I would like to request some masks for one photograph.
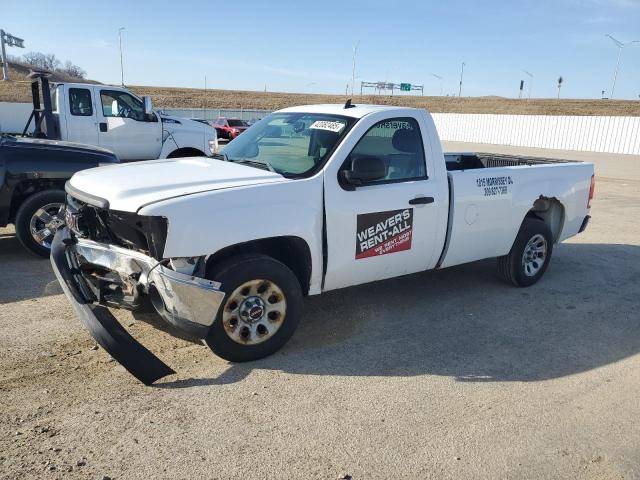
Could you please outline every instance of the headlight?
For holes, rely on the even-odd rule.
[[[208,143],[209,150],[211,154],[213,154],[217,152],[218,148],[218,143],[217,139],[213,139],[215,140],[209,140]]]
[[[233,133],[239,133],[239,130],[234,128],[233,131]]]

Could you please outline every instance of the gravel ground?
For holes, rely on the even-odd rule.
[[[596,161],[599,178],[590,226],[585,233],[557,247],[550,267],[541,283],[524,290],[503,284],[496,278],[493,260],[346,289],[306,300],[306,316],[291,342],[275,356],[256,362],[234,366],[212,355],[204,345],[169,335],[153,327],[154,317],[117,314],[127,329],[178,372],[151,388],[140,385],[91,340],[61,293],[47,261],[32,258],[20,248],[10,229],[0,230],[0,478],[63,479],[302,478],[306,479],[487,478],[640,478],[640,226],[640,157],[588,156]],[[448,149],[473,150],[479,147],[455,144]],[[585,154],[562,154],[582,158]]]

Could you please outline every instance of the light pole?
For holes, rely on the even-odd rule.
[[[532,87],[534,75],[527,71],[528,70],[523,70],[524,73],[530,77],[530,79],[528,91],[528,100],[532,99],[531,98]]]
[[[352,74],[351,91],[351,95],[352,97],[354,93],[355,77],[356,62],[357,50],[360,42],[358,39],[358,42],[354,45],[353,49],[352,64]]]
[[[125,87],[124,86],[123,65],[122,39],[122,31],[126,29],[124,27],[120,27],[118,30],[119,42],[120,55],[121,71],[121,86]]]
[[[443,77],[439,75],[432,73],[431,75],[436,78],[440,81],[440,96],[444,95],[443,94]]]
[[[459,97],[461,97],[462,86],[463,82],[463,76],[464,72],[465,62],[462,62],[461,69],[460,79],[459,88]]]
[[[622,51],[625,47],[636,43],[640,43],[640,40],[636,40],[624,43],[619,41],[609,34],[604,35],[608,37],[615,43],[618,48],[618,52],[616,64],[614,71],[613,80],[610,97],[610,99],[614,99],[614,92],[620,63]]]

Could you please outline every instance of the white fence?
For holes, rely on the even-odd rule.
[[[440,136],[443,140],[554,149],[630,154],[640,155],[640,117],[565,116],[518,115],[465,114],[437,113],[433,115]]]
[[[442,140],[541,148],[628,154],[640,155],[640,117],[566,116],[470,114],[434,113],[433,117]],[[270,112],[265,110],[189,109],[160,108],[165,114],[191,118],[215,119],[219,116],[238,118],[250,121],[262,118]],[[0,132],[18,133],[22,131],[31,111],[31,104],[0,103]]]

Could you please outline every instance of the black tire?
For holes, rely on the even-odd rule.
[[[33,194],[26,199],[19,208],[16,214],[15,221],[16,236],[22,245],[29,251],[34,254],[44,258],[48,258],[50,254],[50,243],[48,247],[40,244],[33,238],[30,228],[30,223],[32,218],[40,208],[47,205],[54,204],[64,205],[66,197],[64,191],[51,189],[38,192]]]
[[[258,254],[244,254],[222,261],[207,272],[207,278],[220,282],[225,295],[223,303],[205,341],[211,350],[223,359],[234,362],[244,362],[260,359],[277,351],[291,338],[299,323],[302,312],[302,293],[299,281],[292,271],[285,265],[269,256]],[[233,339],[227,332],[230,326],[228,312],[240,312],[243,302],[233,308],[237,295],[232,298],[233,293],[243,285],[258,280],[265,280],[267,284],[274,284],[284,295],[285,312],[272,336],[256,344],[243,343]],[[236,328],[245,329],[247,325],[240,320],[241,312],[236,317]],[[269,325],[265,309],[262,313],[263,323]],[[253,337],[246,341],[260,341],[256,333],[252,333]],[[246,295],[242,298],[248,299],[257,295]]]
[[[537,218],[527,217],[523,222],[512,247],[508,255],[497,258],[498,273],[504,280],[518,287],[527,287],[536,283],[544,274],[549,264],[552,255],[553,247],[553,238],[551,230],[545,222]],[[536,265],[535,271],[528,271],[523,260],[525,253],[530,241],[532,241],[538,236],[544,237],[544,242],[539,241],[538,245],[544,245],[546,251],[542,262],[536,260],[536,255],[531,255],[532,261],[528,263],[531,269],[531,265]]]

